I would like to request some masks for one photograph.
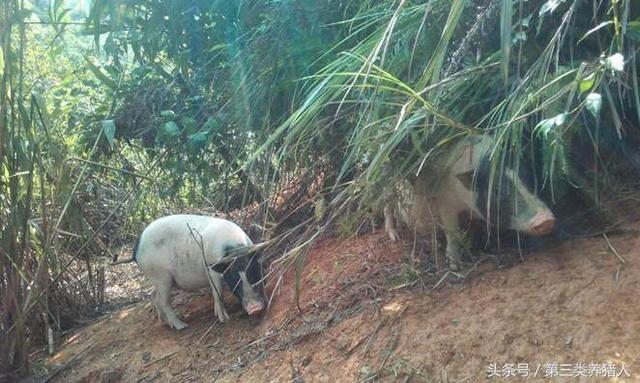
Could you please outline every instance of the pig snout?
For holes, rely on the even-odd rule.
[[[549,211],[543,211],[537,213],[529,222],[528,233],[535,236],[541,236],[546,235],[552,233],[555,227],[556,220],[554,215]]]
[[[265,308],[265,304],[263,302],[257,301],[259,302],[253,302],[247,305],[246,307],[246,311],[250,316],[255,317],[259,316],[263,313]]]

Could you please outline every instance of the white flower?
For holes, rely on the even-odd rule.
[[[624,56],[620,53],[616,53],[611,56],[605,59],[605,66],[609,69],[620,72],[624,70]]]

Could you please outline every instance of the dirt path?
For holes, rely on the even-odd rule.
[[[500,381],[523,380],[526,373],[530,382],[603,381],[606,373],[617,375],[605,381],[640,381],[640,310],[637,303],[640,292],[640,241],[634,233],[609,238],[613,246],[627,261],[618,273],[619,261],[603,237],[567,241],[527,255],[525,262],[499,271],[489,263],[463,283],[445,284],[435,292],[426,289],[404,258],[404,248],[389,243],[381,233],[341,242],[332,239],[321,242],[308,254],[300,299],[302,314],[296,308],[293,291],[296,277],[287,274],[266,318],[258,322],[245,316],[230,295],[225,298],[233,319],[225,325],[215,323],[211,299],[201,294],[179,294],[173,298],[179,314],[191,327],[178,333],[158,323],[148,303],[136,303],[67,337],[59,352],[47,360],[48,369],[66,366],[52,381],[63,382],[177,382],[192,381],[249,382],[428,381],[473,382],[486,379],[491,374],[501,375]]]

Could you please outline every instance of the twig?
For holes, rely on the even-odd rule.
[[[626,264],[626,260],[621,256],[613,246],[608,237],[606,234],[602,234],[605,239],[609,248],[615,255],[622,264]]]
[[[174,373],[174,372],[169,373],[174,377],[180,375],[192,369],[192,367],[188,366],[182,369]]]
[[[187,222],[187,226],[193,239],[199,247],[201,251],[203,266],[204,271],[207,277],[210,287],[212,291],[212,295],[215,294],[214,298],[214,311],[217,315],[219,309],[221,308],[224,313],[225,309],[223,304],[222,293],[223,292],[219,291],[210,273],[209,265],[207,264],[204,247],[203,237],[197,229],[191,227],[191,225]],[[200,237],[196,239],[196,233]],[[217,318],[220,320],[222,318]]]
[[[120,208],[126,203],[129,197],[138,189],[133,187],[124,197],[122,201],[115,208],[92,234],[75,252],[71,258],[57,273],[50,283],[55,284],[60,279],[75,260],[77,258],[84,253],[82,251],[97,234],[101,231]],[[39,291],[37,296],[33,299],[29,305],[25,301],[23,315],[27,315],[30,311],[41,298],[46,291]],[[157,158],[155,162],[152,164],[148,173],[165,157],[165,153]],[[65,213],[64,210],[58,220],[61,221]],[[136,185],[136,187],[140,184],[139,179]],[[95,142],[94,146],[97,146],[98,141]],[[57,229],[59,225],[56,224],[55,229]],[[51,243],[46,246],[50,247]],[[73,194],[75,193],[75,186]],[[12,330],[13,326],[9,329]]]
[[[136,383],[141,383],[143,382],[148,383],[153,382],[159,378],[162,374],[164,372],[160,371],[157,371],[156,373],[151,376],[152,375],[148,375],[141,378],[136,381]]]
[[[381,321],[378,326],[368,339],[367,343],[363,352],[363,355],[366,355],[368,352],[373,340],[373,338],[383,325],[389,325],[390,327],[394,325],[397,320],[401,317],[407,309],[407,307],[403,307],[401,311],[397,312],[392,318],[385,318],[385,320]]]
[[[447,270],[443,275],[441,278],[434,286],[434,287],[430,290],[435,291],[440,285],[447,277],[451,272],[452,271]]]
[[[109,265],[113,266],[121,264],[134,262],[136,260],[132,257],[130,258],[125,259],[121,260],[118,260],[114,262],[113,262]]]
[[[77,161],[78,162],[83,162],[83,163],[107,169],[136,177],[155,183],[157,180],[150,177],[122,169],[120,169],[107,165],[93,161],[80,158],[76,157],[69,157],[65,159],[65,162]]]
[[[277,332],[279,332],[284,329],[285,325],[286,326],[296,318],[297,317],[291,317],[287,316],[286,318],[281,324]]]
[[[278,279],[275,286],[270,295],[267,306],[270,307],[272,306],[272,301],[275,295],[278,290],[278,288],[283,279],[284,273],[281,273],[278,277]]]
[[[213,323],[208,329],[201,337],[196,343],[196,345],[199,345],[202,341],[209,333],[218,323],[220,323],[221,322],[217,321]]]
[[[156,363],[169,358],[175,355],[179,351],[175,351],[171,353],[159,358],[154,361],[148,363],[144,365],[145,368],[150,366]]]
[[[346,354],[349,355],[366,340],[368,340],[366,345],[365,348],[364,354],[366,354],[368,350],[369,345],[371,341],[376,334],[382,327],[384,325],[384,321],[382,320],[381,319],[371,333],[363,337],[358,341],[348,350]]]
[[[93,342],[79,352],[75,355],[67,362],[63,365],[57,369],[48,377],[43,381],[43,383],[47,383],[51,381],[52,379],[58,375],[64,370],[68,368],[71,365],[81,356],[87,351],[94,346],[95,346],[95,342]]]
[[[418,278],[414,280],[415,281],[405,283],[391,288],[387,291],[393,291],[405,288],[406,287],[412,287],[421,279],[419,278]]]
[[[212,348],[217,346],[220,345],[221,341],[220,343],[220,338],[218,338],[215,342],[207,346],[207,348]]]
[[[245,349],[254,345],[272,338],[278,336],[279,332],[275,331],[277,332],[272,333],[260,338],[250,342],[244,345],[238,347],[233,351],[237,351]]]

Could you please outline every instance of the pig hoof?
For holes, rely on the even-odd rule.
[[[184,329],[188,327],[188,325],[180,321],[180,322],[173,323],[171,326],[172,327],[176,330],[179,331]]]
[[[218,314],[217,316],[220,323],[224,323],[229,320],[229,315],[225,312],[221,313],[223,314]]]
[[[458,272],[461,271],[462,268],[459,262],[455,262],[453,261],[449,263],[449,270],[454,272]]]

